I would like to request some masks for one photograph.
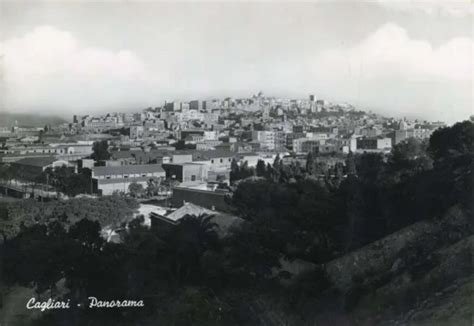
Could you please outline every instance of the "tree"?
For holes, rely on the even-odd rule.
[[[426,143],[414,138],[409,138],[393,147],[388,160],[388,168],[389,176],[392,180],[392,182],[398,182],[402,179],[412,176],[422,171],[428,170],[432,168],[432,161],[426,150]]]
[[[451,127],[442,128],[435,131],[432,135],[429,142],[428,151],[433,159],[434,170],[432,175],[433,183],[441,189],[430,188],[433,195],[433,206],[438,208],[438,212],[443,212],[453,204],[460,203],[466,207],[472,209],[473,178],[474,150],[474,123],[470,121],[464,121],[455,124]]]
[[[66,166],[61,166],[54,169],[48,168],[39,175],[35,180],[35,182],[49,185],[55,187],[58,192],[62,192],[68,196],[73,197],[82,193],[91,193],[91,170],[87,168],[81,169],[78,173],[74,173],[74,169]]]
[[[7,165],[0,165],[0,179],[8,184],[10,184],[12,179],[14,178],[14,172],[11,166]]]
[[[93,152],[91,156],[95,161],[101,161],[110,159],[111,155],[109,151],[108,150],[108,144],[107,140],[101,140],[103,141],[94,142],[92,150],[93,150]]]
[[[240,169],[236,159],[234,157],[231,162],[230,180],[231,184],[240,179],[241,175],[240,174]]]
[[[150,197],[158,195],[160,191],[161,185],[161,179],[152,178],[147,181],[146,195]]]
[[[313,153],[311,152],[309,152],[306,159],[306,172],[309,174],[313,174],[314,170],[314,160]]]
[[[182,237],[183,241],[188,241],[193,242],[193,246],[199,250],[200,253],[210,248],[215,247],[218,239],[216,229],[219,226],[213,221],[214,215],[202,214],[198,216],[190,215],[184,216],[180,221],[177,231]]]
[[[267,163],[266,167],[265,176],[268,180],[274,180],[274,178],[277,178],[276,172],[275,171],[270,163]]]
[[[273,168],[277,170],[278,169],[280,169],[281,159],[280,160],[280,156],[278,153],[274,160],[273,164]]]
[[[354,155],[351,150],[347,156],[345,163],[346,174],[349,175],[355,175],[357,174],[356,167],[355,159]]]
[[[174,229],[166,235],[164,240],[167,245],[166,253],[168,264],[172,271],[172,275],[176,282],[181,282],[188,281],[190,278],[199,279],[201,271],[201,257],[206,250],[215,248],[218,242],[218,238],[216,230],[217,225],[212,221],[213,215],[202,214],[198,216],[192,215],[187,215],[182,218]]]
[[[262,160],[258,160],[256,167],[256,175],[260,177],[265,177],[266,175],[266,169],[265,162]]]
[[[135,182],[134,182],[129,185],[128,190],[132,197],[137,198],[137,197],[141,197],[145,192],[143,185]]]
[[[100,293],[103,287],[107,287],[107,279],[114,275],[105,275],[104,270],[102,250],[105,243],[100,234],[101,229],[100,224],[96,221],[91,221],[87,219],[83,219],[70,227],[68,234],[71,243],[68,249],[70,259],[65,270],[66,286],[69,288],[74,299],[81,301],[91,293]]]
[[[356,163],[356,168],[358,177],[365,182],[375,185],[382,180],[383,173],[386,167],[384,161],[384,159],[382,155],[378,153],[365,153],[358,156],[358,159]]]
[[[96,248],[97,249],[103,245],[104,241],[100,236],[101,230],[101,224],[97,221],[92,221],[84,218],[70,227],[69,232],[69,237],[82,245],[92,249]]]
[[[253,176],[255,176],[256,172],[254,168],[248,166],[248,162],[246,160],[240,167],[239,175],[239,179],[244,179]]]
[[[35,290],[38,295],[48,289],[52,292],[56,283],[62,278],[62,273],[67,265],[67,242],[65,230],[59,223],[55,222],[46,225],[36,224],[23,229],[16,237],[8,241],[3,249],[5,266],[4,274],[8,282],[18,283],[25,286],[32,284]]]
[[[179,181],[175,179],[171,178],[166,178],[168,179],[163,180],[161,184],[160,191],[161,192],[165,192],[168,194],[170,194],[172,192],[173,188],[179,185]]]
[[[434,160],[436,161],[458,155],[471,154],[474,152],[474,123],[468,120],[457,123],[451,127],[440,128],[433,132],[429,142],[428,151]]]

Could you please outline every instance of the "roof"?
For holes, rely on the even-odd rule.
[[[26,158],[35,157],[51,157],[51,153],[23,153],[23,154],[17,151],[13,153],[0,153],[0,157],[22,157]]]
[[[46,157],[35,157],[23,158],[13,163],[15,164],[31,166],[40,167],[45,167],[52,164],[54,162],[59,160],[54,157],[50,156]]]
[[[198,216],[204,214],[211,215],[215,215],[217,212],[210,210],[192,203],[187,202],[183,206],[171,213],[165,216],[168,219],[172,221],[176,222],[182,218],[187,215],[191,215]]]
[[[242,218],[225,213],[217,211],[210,210],[192,203],[186,202],[185,204],[176,210],[169,214],[165,216],[152,212],[151,216],[164,220],[173,224],[177,224],[181,219],[187,215],[190,216],[198,216],[204,214],[212,216],[211,221],[217,224],[218,228],[216,230],[221,238],[227,235],[233,226],[237,226],[243,222]]]
[[[96,179],[99,185],[114,184],[130,183],[147,182],[151,179],[153,179],[153,177],[130,177],[128,178],[120,178],[100,179]]]
[[[241,152],[236,154],[239,156],[261,156],[258,153],[254,152]]]
[[[200,166],[204,165],[203,163],[193,162],[184,162],[180,163],[165,163],[161,166],[191,166],[195,165],[196,166]]]
[[[198,160],[196,161],[203,160],[207,160],[215,158],[230,157],[234,157],[236,154],[232,152],[226,150],[222,150],[216,149],[218,150],[202,151],[196,151],[192,153],[193,155],[193,160]]]
[[[124,150],[126,151],[115,151],[111,153],[111,157],[115,159],[133,158],[132,156],[132,152],[128,150]]]
[[[142,165],[133,165],[111,166],[102,166],[93,168],[93,172],[95,176],[120,174],[145,173],[165,172],[161,165],[162,164],[146,164]]]

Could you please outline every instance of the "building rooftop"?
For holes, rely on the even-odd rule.
[[[207,160],[215,158],[221,158],[226,157],[226,158],[230,157],[234,157],[236,154],[232,152],[225,150],[211,150],[209,151],[195,151],[191,154],[193,154],[193,160],[199,161],[200,160]]]
[[[184,205],[173,212],[165,216],[168,219],[174,222],[176,222],[181,219],[185,216],[188,215],[193,216],[198,216],[204,214],[209,215],[213,215],[217,213],[217,212],[188,202],[184,204]]]
[[[197,217],[204,214],[212,217],[211,221],[217,224],[217,230],[216,230],[220,237],[224,237],[230,232],[232,227],[237,226],[243,222],[241,218],[225,213],[213,210],[207,209],[198,205],[188,202],[185,203],[185,204],[171,213],[167,215],[162,215],[156,212],[152,212],[150,216],[161,219],[168,222],[173,224],[177,224],[180,220],[186,216],[193,216]]]
[[[94,176],[108,175],[119,174],[132,174],[136,173],[139,174],[144,173],[165,172],[161,165],[162,164],[146,164],[142,165],[133,165],[111,166],[102,166],[93,168],[93,172]]]
[[[58,159],[52,156],[48,156],[46,157],[30,157],[21,159],[15,162],[16,165],[21,165],[39,167],[44,167],[49,165],[56,161],[58,161]]]

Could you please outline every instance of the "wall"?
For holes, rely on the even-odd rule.
[[[191,189],[177,187],[173,189],[173,194],[171,200],[173,207],[179,207],[183,206],[184,202],[190,202],[197,205],[210,209],[214,209],[219,211],[226,212],[230,211],[230,207],[225,201],[225,193]]]

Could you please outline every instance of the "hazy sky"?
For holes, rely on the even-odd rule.
[[[161,105],[165,100],[188,100],[196,98],[248,96],[261,90],[267,95],[282,97],[306,97],[310,94],[337,102],[350,102],[362,108],[391,115],[439,119],[451,122],[467,118],[473,111],[473,5],[469,0],[449,1],[378,1],[248,2],[199,2],[117,1],[33,2],[0,0],[0,111],[55,113],[68,117],[75,113],[137,110],[145,107]]]

